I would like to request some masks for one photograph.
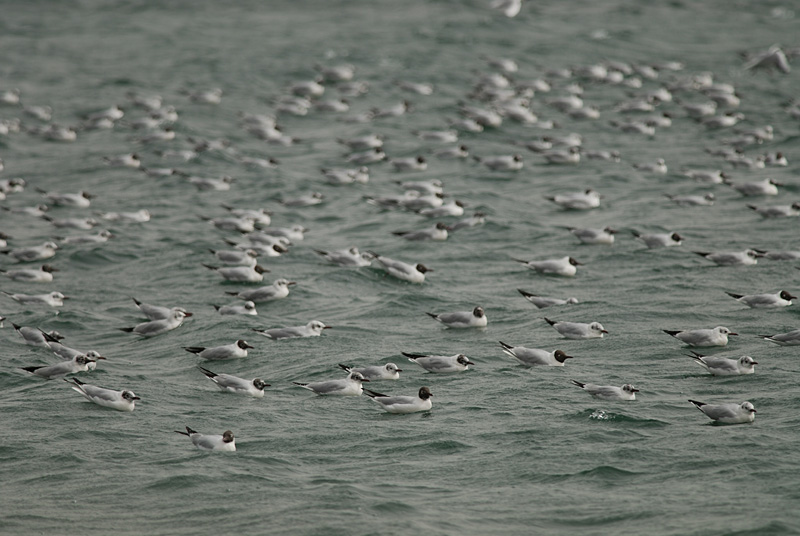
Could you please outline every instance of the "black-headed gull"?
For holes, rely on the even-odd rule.
[[[346,378],[319,382],[306,383],[292,382],[296,385],[309,390],[319,395],[328,395],[357,396],[362,394],[362,382],[370,381],[357,372],[350,372]]]
[[[364,388],[364,393],[380,406],[384,410],[389,413],[398,414],[405,414],[430,410],[432,406],[431,396],[433,396],[429,388],[424,386],[420,388],[416,396],[394,396],[381,394]]]
[[[549,324],[564,337],[570,339],[579,339],[602,338],[609,333],[600,322],[583,323],[559,321],[554,321],[545,317],[544,320]]]
[[[127,390],[123,390],[119,391],[87,384],[75,378],[65,379],[64,380],[72,385],[72,389],[81,394],[90,401],[98,405],[111,408],[120,411],[126,411],[130,412],[134,411],[135,405],[135,401],[140,399],[133,391]]]
[[[563,367],[566,360],[575,356],[570,356],[561,350],[549,351],[536,348],[529,348],[521,346],[513,346],[503,342],[499,341],[502,351],[508,355],[516,359],[522,364],[528,366],[558,366]]]
[[[570,193],[566,194],[558,194],[554,196],[547,196],[546,199],[555,203],[565,209],[572,210],[587,210],[599,207],[602,197],[599,193],[592,189],[588,189],[581,192]]]
[[[320,336],[323,330],[332,328],[317,320],[313,320],[303,326],[279,328],[274,328],[262,330],[253,328],[253,331],[274,340],[289,338],[296,338]]]
[[[347,267],[357,267],[370,266],[374,258],[372,254],[365,252],[360,252],[357,247],[353,246],[352,247],[338,250],[333,250],[329,251],[316,249],[314,251],[330,262],[337,265]]]
[[[283,299],[289,295],[289,287],[297,283],[281,278],[275,281],[270,285],[238,292],[226,292],[226,294],[232,295],[244,300],[258,303],[270,301],[278,299]]]
[[[463,354],[457,354],[449,356],[435,355],[415,354],[400,352],[411,361],[419,365],[429,372],[436,373],[441,373],[460,372],[468,369],[470,365],[475,365]]]
[[[751,265],[757,264],[757,258],[765,256],[752,249],[747,249],[742,251],[738,251],[702,252],[694,251],[694,253],[703,257],[711,261],[720,266]]]
[[[615,240],[615,234],[618,232],[614,229],[609,227],[601,228],[584,228],[566,227],[570,232],[579,239],[581,243],[597,245],[612,245]]]
[[[570,277],[574,276],[577,272],[577,266],[581,266],[582,264],[569,255],[558,259],[548,259],[537,261],[527,261],[518,259],[514,259],[515,261],[523,264],[529,268],[539,273]]]
[[[57,341],[61,340],[65,337],[55,330],[48,332],[43,332],[41,329],[27,326],[22,326],[12,323],[12,326],[28,345],[49,348],[52,341]]]
[[[238,282],[257,283],[263,281],[263,274],[269,272],[269,270],[257,264],[254,266],[226,266],[220,267],[203,264],[208,269],[215,271],[227,281]]]
[[[89,370],[89,365],[96,361],[84,355],[79,355],[71,360],[58,363],[53,365],[45,366],[36,366],[22,367],[23,370],[46,379],[51,379],[60,378],[66,375],[81,372],[85,372]]]
[[[351,367],[343,364],[339,364],[340,367],[347,372],[358,372],[365,378],[370,381],[387,380],[396,380],[400,377],[399,373],[403,371],[395,364],[390,362],[382,366]]]
[[[630,384],[625,384],[621,387],[611,386],[603,386],[571,380],[573,384],[579,387],[592,396],[596,398],[604,400],[631,401],[636,399],[635,393],[640,391]]]
[[[395,231],[391,233],[410,241],[422,241],[426,240],[443,241],[448,238],[448,226],[442,222],[438,222],[434,226],[416,231]]]
[[[771,335],[760,335],[759,337],[782,346],[789,346],[800,345],[800,329],[796,329],[788,332]]]
[[[756,410],[750,402],[746,401],[740,404],[733,403],[717,404],[709,404],[689,399],[689,401],[702,412],[714,421],[725,424],[737,424],[753,422],[755,417]]]
[[[63,306],[63,300],[68,299],[68,297],[63,295],[61,292],[55,291],[45,294],[37,294],[35,295],[18,293],[14,294],[3,291],[3,293],[10,297],[12,299],[22,304],[39,304],[48,305],[52,307],[59,307]]]
[[[411,264],[396,260],[370,252],[386,272],[393,277],[413,283],[424,283],[426,272],[432,272],[433,270],[420,263],[415,264]]]
[[[730,375],[754,374],[754,366],[758,363],[750,356],[745,355],[737,359],[733,359],[720,357],[710,357],[692,351],[691,358],[698,364],[703,367],[711,374],[717,376]]]
[[[231,452],[236,450],[234,434],[229,430],[225,431],[222,435],[217,435],[201,434],[186,426],[186,432],[178,431],[175,432],[189,437],[194,445],[198,448],[203,450],[222,451],[227,451]]]
[[[250,380],[227,374],[221,374],[215,373],[202,367],[198,367],[205,375],[219,387],[222,391],[248,395],[259,398],[264,397],[264,388],[271,386],[258,378]]]
[[[150,320],[160,320],[170,318],[176,310],[184,313],[188,313],[183,307],[173,307],[171,308],[142,302],[132,297],[135,304],[142,314]]]
[[[579,303],[577,299],[573,297],[563,298],[546,297],[528,292],[521,289],[517,289],[520,294],[526,299],[532,303],[538,308],[544,308],[556,305],[575,304]]]
[[[729,292],[725,293],[740,302],[752,308],[767,308],[784,307],[792,305],[792,299],[797,299],[797,297],[784,290],[774,293],[770,293],[746,295],[736,294]]]
[[[60,271],[48,264],[44,264],[37,269],[26,269],[4,270],[0,269],[0,272],[14,281],[20,282],[39,283],[48,283],[53,281],[53,273]]]
[[[158,335],[174,329],[180,326],[183,322],[184,318],[192,316],[192,313],[187,312],[180,310],[174,310],[168,318],[150,321],[141,323],[133,327],[119,328],[122,331],[133,333],[146,337],[150,337]]]
[[[241,358],[247,357],[249,349],[255,348],[241,338],[233,343],[214,347],[182,347],[187,351],[195,354],[204,359],[211,360],[219,360]]]
[[[732,332],[728,327],[718,326],[712,329],[680,330],[662,330],[666,333],[682,341],[690,346],[700,347],[723,346],[727,345],[729,336],[734,336],[739,334]]]
[[[254,301],[247,300],[243,304],[219,305],[212,305],[218,313],[222,315],[258,315]]]
[[[678,246],[682,244],[683,237],[676,232],[668,233],[651,233],[643,234],[634,230],[632,233],[634,237],[642,241],[649,249]]]
[[[2,253],[6,254],[16,259],[21,262],[29,262],[47,259],[55,256],[56,252],[60,247],[52,241],[47,241],[38,246],[23,247],[7,250],[3,250]]]
[[[446,326],[450,328],[462,328],[485,327],[488,321],[487,317],[483,308],[477,305],[472,311],[463,311],[437,314],[431,313],[425,313]]]

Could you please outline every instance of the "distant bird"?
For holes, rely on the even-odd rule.
[[[520,12],[522,4],[522,0],[492,0],[491,5],[492,9],[499,11],[509,18],[513,18]]]
[[[529,348],[521,346],[513,346],[499,341],[502,351],[508,355],[516,359],[522,364],[528,366],[564,366],[566,359],[573,358],[561,350],[556,350],[552,352],[536,348]]]
[[[520,294],[526,299],[532,303],[538,308],[540,309],[556,305],[575,304],[579,303],[577,299],[573,297],[565,298],[567,299],[546,297],[528,292],[521,289],[517,289]]]
[[[114,157],[103,157],[103,160],[109,165],[116,167],[124,167],[139,168],[141,165],[141,161],[136,153],[132,153],[130,154],[126,154]]]
[[[133,333],[147,337],[159,335],[172,330],[180,326],[183,322],[184,318],[192,316],[192,313],[187,312],[180,310],[174,310],[168,318],[150,321],[141,323],[133,327],[123,328],[118,328],[122,331]]]
[[[465,311],[435,314],[427,312],[427,315],[431,317],[450,328],[465,328],[486,327],[488,320],[483,308],[477,305],[472,311]]]
[[[549,259],[538,261],[526,261],[518,259],[514,260],[525,265],[529,268],[539,273],[569,277],[574,276],[577,272],[577,266],[581,266],[582,264],[570,256],[566,256],[558,259]]]
[[[583,323],[556,321],[551,320],[545,317],[544,320],[549,324],[564,337],[570,339],[579,339],[602,338],[609,333],[600,322]]]
[[[581,388],[595,398],[613,401],[631,401],[636,399],[635,393],[640,391],[630,384],[626,384],[621,387],[611,386],[603,386],[571,380],[573,384]]]
[[[362,382],[366,382],[370,381],[357,372],[350,372],[346,378],[337,380],[331,380],[319,382],[305,383],[293,382],[294,384],[309,390],[319,395],[328,395],[357,396],[362,394]]]
[[[201,371],[223,391],[239,394],[249,395],[258,398],[264,398],[264,388],[271,386],[258,378],[250,380],[227,374],[217,374],[202,367],[198,367]]]
[[[400,352],[411,361],[419,365],[429,372],[436,373],[443,373],[460,372],[468,369],[470,365],[475,365],[463,354],[457,354],[450,356],[415,354]]]
[[[186,432],[178,431],[175,432],[189,437],[194,445],[201,450],[224,451],[236,451],[235,440],[233,433],[229,430],[225,431],[222,435],[213,435],[201,434],[186,426]]]
[[[111,408],[120,411],[126,411],[130,412],[134,411],[136,401],[141,399],[133,391],[127,390],[118,391],[87,384],[75,378],[65,379],[63,380],[73,385],[72,389],[81,394],[90,401],[98,405]]]
[[[200,104],[208,104],[215,105],[220,103],[224,91],[220,88],[213,88],[211,89],[190,91],[188,90],[183,90],[182,93],[188,97],[192,102]]]
[[[349,373],[352,372],[358,372],[365,378],[370,381],[387,380],[397,380],[402,369],[398,368],[396,364],[392,363],[387,363],[382,366],[352,367],[343,364],[339,364],[339,367]]]
[[[780,291],[773,294],[763,294],[743,295],[727,292],[725,293],[740,302],[752,308],[765,308],[784,307],[792,305],[792,299],[797,299],[797,297],[792,295],[786,291]]]
[[[743,68],[747,70],[758,69],[765,69],[767,70],[776,69],[786,74],[790,72],[790,65],[786,53],[781,49],[779,45],[774,44],[765,51],[752,55],[744,65]]]
[[[754,366],[758,363],[751,357],[746,355],[737,359],[733,359],[718,357],[710,357],[692,351],[691,358],[698,364],[703,367],[711,374],[717,376],[721,376],[750,374],[754,374]]]
[[[756,410],[750,402],[746,401],[740,404],[731,403],[721,404],[709,404],[692,400],[688,400],[702,412],[714,421],[725,424],[737,424],[753,422],[755,417]]]
[[[194,185],[200,191],[227,191],[231,189],[231,185],[234,181],[234,178],[226,175],[218,179],[202,177],[191,176],[186,179],[189,183]]]
[[[429,411],[432,406],[431,396],[433,396],[428,387],[421,387],[416,396],[394,396],[381,394],[368,389],[362,391],[382,408],[385,412],[396,414],[407,414],[416,412]]]
[[[680,340],[690,346],[700,347],[723,346],[727,345],[729,336],[734,336],[739,335],[727,328],[722,326],[718,326],[712,329],[680,330],[662,330],[666,333]]]
[[[289,338],[296,338],[320,336],[323,330],[332,328],[319,321],[313,320],[303,326],[279,328],[273,328],[264,330],[253,328],[254,331],[271,339],[275,340]]]
[[[204,359],[211,360],[217,360],[234,359],[247,357],[249,349],[255,348],[249,344],[244,340],[240,339],[231,344],[213,347],[182,347],[187,351],[195,354]]]

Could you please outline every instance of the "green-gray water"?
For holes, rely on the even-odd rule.
[[[82,130],[73,144],[48,141],[24,130],[43,124],[12,106],[0,106],[0,119],[22,118],[24,131],[0,136],[1,180],[21,176],[29,185],[0,203],[7,208],[43,202],[36,190],[94,193],[90,210],[51,207],[53,218],[148,208],[153,218],[144,224],[103,223],[116,237],[99,246],[64,245],[49,262],[58,268],[54,283],[34,285],[1,279],[0,291],[33,293],[58,290],[70,297],[63,307],[25,306],[0,295],[1,348],[0,532],[10,534],[540,534],[775,535],[800,533],[797,351],[756,337],[800,328],[796,306],[775,310],[749,309],[723,293],[800,292],[798,262],[761,259],[756,266],[718,267],[691,251],[797,250],[798,218],[763,219],[745,206],[798,202],[798,120],[787,114],[786,103],[797,96],[797,66],[788,74],[744,70],[741,53],[797,44],[797,2],[526,2],[513,20],[490,8],[489,1],[193,2],[73,2],[4,2],[0,19],[0,91],[19,87],[24,105],[50,105],[55,123],[77,125],[86,114],[120,103],[127,115],[111,130]],[[283,256],[262,259],[268,283],[282,276],[298,282],[287,299],[257,305],[259,316],[219,316],[212,306],[236,301],[224,292],[242,289],[203,267],[234,233],[217,230],[198,216],[224,217],[222,204],[271,210],[273,226],[304,225],[310,231]],[[688,117],[681,104],[708,101],[698,90],[674,90],[676,101],[660,103],[655,113],[672,112],[673,124],[650,137],[626,133],[609,123],[637,117],[613,111],[623,101],[707,72],[737,88],[744,129],[773,125],[775,138],[743,149],[747,156],[783,151],[790,165],[752,170],[736,168],[705,151],[736,135],[732,129],[711,130]],[[469,96],[493,57],[513,58],[520,65],[512,80],[551,79],[553,91],[534,93],[529,107],[557,130],[505,120],[500,128],[459,135],[474,156],[520,153],[525,167],[517,172],[491,172],[473,160],[439,160],[413,131],[444,128],[459,116],[459,101],[489,107]],[[351,111],[277,116],[285,132],[301,141],[286,148],[257,139],[242,127],[239,112],[273,114],[276,100],[295,82],[316,77],[315,65],[352,64],[370,91],[350,99]],[[58,361],[49,351],[24,345],[9,323],[61,331],[67,345],[107,355],[94,372],[77,375],[85,383],[135,391],[142,399],[132,414],[91,405],[60,380],[44,381],[19,369]],[[409,212],[379,209],[362,198],[400,193],[396,180],[442,179],[446,194],[487,215],[485,225],[455,231],[445,243],[409,243],[390,232],[427,227],[434,221]],[[432,412],[401,416],[384,414],[366,397],[323,398],[291,384],[344,376],[336,364],[365,365],[392,361],[404,369],[399,381],[370,384],[375,391],[408,395],[427,384],[434,394]],[[347,166],[337,139],[382,133],[389,158],[426,155],[426,172],[396,172],[388,162],[370,165],[370,183],[336,187],[326,184],[318,168]],[[732,357],[749,354],[759,362],[754,375],[714,378],[690,361],[687,348],[661,330],[721,326],[739,333],[727,347],[699,351]],[[328,264],[312,250],[353,246],[434,268],[421,286],[386,278],[378,268],[345,269]],[[685,68],[644,79],[642,88],[547,76],[549,70],[593,65],[610,59],[642,66],[679,60]],[[142,145],[134,140],[146,134],[124,125],[146,114],[125,99],[128,92],[160,95],[179,112],[176,141]],[[553,166],[515,142],[580,132],[585,150],[620,150],[621,163],[583,159],[577,166]],[[143,321],[130,297],[194,312],[179,329],[147,340],[117,330]],[[152,177],[102,160],[135,151],[149,168],[173,166],[191,175],[236,178],[228,192],[201,192],[180,177]],[[2,211],[0,225],[14,248],[87,231],[56,230],[43,219]],[[736,183],[770,177],[783,184],[777,197],[745,198],[727,185],[698,183],[678,173],[683,168],[723,169]],[[688,398],[709,402],[752,402],[758,411],[754,424],[718,427],[688,403]],[[231,151],[206,151],[190,162],[163,159],[156,151],[191,148],[190,139],[228,139],[235,155],[278,159],[275,170],[244,166]],[[270,382],[263,400],[221,393],[197,368],[215,370]],[[502,353],[498,341],[574,354],[564,367],[523,367]],[[476,366],[454,375],[432,375],[402,357],[402,352],[468,355]],[[600,108],[599,120],[575,120],[547,104],[575,81],[583,85],[585,105]],[[482,304],[490,322],[483,330],[446,330],[423,313],[469,310]],[[188,426],[205,433],[235,432],[237,453],[205,453],[174,432]],[[205,362],[181,347],[225,345],[242,337],[256,347],[245,360]],[[250,329],[304,324],[314,318],[334,327],[319,337],[273,342]],[[635,402],[598,402],[571,384],[570,380],[614,385],[631,383],[641,390]],[[543,319],[602,322],[610,334],[602,340],[563,340]],[[512,259],[538,260],[566,255],[583,263],[574,279],[537,275]],[[560,210],[545,197],[588,188],[604,195],[600,208],[584,212]],[[564,226],[618,228],[614,246],[580,245]],[[407,99],[414,107],[407,115],[355,124],[342,119]],[[683,246],[650,251],[630,232],[680,232]],[[537,310],[516,289],[581,300],[579,304]],[[663,194],[714,192],[713,207],[672,205]],[[193,104],[182,92],[220,87],[224,91],[220,105]],[[315,191],[326,197],[318,207],[286,208],[278,201]],[[398,87],[396,80],[432,83],[433,95],[415,95]],[[631,165],[665,158],[669,174],[643,173]],[[339,96],[330,83],[323,99]],[[4,256],[0,269],[17,264]]]

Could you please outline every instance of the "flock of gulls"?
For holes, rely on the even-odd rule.
[[[736,88],[708,73],[685,74],[679,61],[653,65],[611,61],[542,71],[541,78],[519,80],[517,62],[510,58],[485,58],[485,64],[457,106],[459,115],[440,128],[413,131],[425,151],[413,156],[391,156],[391,139],[381,134],[381,123],[414,112],[414,99],[424,99],[436,91],[434,84],[405,80],[394,82],[409,98],[378,108],[358,110],[358,98],[372,90],[369,82],[358,79],[355,65],[316,65],[316,75],[287,85],[285,94],[275,99],[270,110],[240,111],[240,128],[266,145],[263,154],[247,154],[225,139],[192,139],[181,135],[179,108],[195,111],[222,104],[225,93],[220,89],[186,91],[173,106],[154,93],[128,93],[123,102],[90,114],[72,127],[53,122],[54,110],[28,102],[17,90],[0,90],[0,117],[19,111],[20,118],[0,120],[0,137],[31,136],[54,143],[78,144],[84,131],[103,129],[131,138],[135,151],[105,157],[106,165],[127,169],[155,183],[183,182],[210,196],[237,187],[235,174],[209,178],[185,170],[203,153],[221,154],[237,167],[268,171],[283,165],[266,154],[270,145],[290,147],[304,143],[281,127],[281,117],[325,114],[335,120],[363,127],[363,135],[338,139],[344,150],[340,166],[321,168],[319,182],[361,197],[375,169],[396,179],[396,195],[363,195],[364,207],[374,211],[406,211],[410,221],[429,222],[414,229],[393,231],[398,240],[445,242],[451,234],[472,232],[486,221],[486,213],[465,213],[465,201],[450,199],[430,162],[443,159],[484,167],[487,173],[511,176],[523,172],[527,158],[554,166],[576,166],[586,159],[631,166],[638,173],[660,177],[670,172],[665,161],[629,162],[616,149],[587,149],[582,134],[560,132],[558,121],[539,118],[541,111],[585,121],[605,120],[625,135],[651,137],[659,129],[670,128],[674,118],[691,118],[701,129],[731,132],[721,145],[706,148],[720,165],[679,171],[691,182],[739,191],[747,207],[764,218],[800,217],[800,202],[768,203],[783,196],[782,185],[770,179],[732,181],[729,169],[745,176],[748,171],[788,165],[785,154],[760,150],[775,136],[771,125],[743,125]],[[36,292],[34,286],[55,286],[61,276],[55,263],[61,251],[87,246],[96,247],[116,238],[105,226],[146,225],[151,215],[147,208],[132,212],[92,212],[94,195],[71,183],[68,192],[38,189],[23,178],[0,179],[3,296],[26,307],[62,307],[68,297],[55,290]],[[308,232],[303,225],[274,226],[269,207],[224,205],[218,217],[206,217],[208,224],[230,235],[208,254],[207,269],[240,288],[229,293],[234,303],[214,307],[219,315],[256,315],[259,304],[287,298],[296,282],[282,277],[267,285],[267,269],[258,259],[290,254]],[[22,368],[36,379],[63,379],[79,394],[99,406],[132,412],[139,398],[131,389],[119,390],[88,384],[73,375],[92,371],[105,357],[98,352],[66,347],[63,334],[17,323],[6,318],[26,344],[42,348],[53,363]],[[319,395],[366,395],[383,411],[398,414],[431,411],[434,388],[423,386],[403,395],[385,394],[362,385],[399,379],[402,369],[392,362],[359,367],[340,363],[342,377],[294,384]],[[409,293],[436,269],[407,258],[398,259],[354,246],[314,251],[323,262],[350,269],[373,268],[409,285]],[[253,345],[242,339],[223,346],[183,348],[216,366],[198,370],[222,391],[261,398],[269,385],[259,378],[247,379],[217,371],[229,360],[246,358]],[[149,304],[134,298],[130,303],[143,316],[142,323],[119,328],[137,337],[167,337],[193,313],[174,304]],[[706,261],[723,266],[754,265],[763,257],[778,260],[800,260],[800,251],[694,251]],[[753,422],[756,410],[749,401],[689,402],[719,424]],[[524,366],[563,366],[572,357],[564,351],[517,346],[500,341],[498,349]],[[411,363],[434,375],[463,372],[474,364],[466,355],[403,354]],[[752,357],[711,357],[692,351],[691,359],[715,376],[752,374],[757,363]],[[724,346],[735,333],[725,326],[665,332],[693,349]],[[530,126],[531,137],[510,143],[505,154],[482,154],[480,143],[481,132],[500,132],[507,122]],[[447,329],[482,329],[489,321],[483,306],[464,311],[430,311],[428,315]],[[574,277],[583,264],[571,256],[514,260],[532,271],[552,277]],[[744,69],[789,72],[790,59],[799,52],[775,46],[745,59]],[[605,196],[590,188],[547,197],[561,211],[588,211],[602,205]],[[565,339],[598,339],[609,333],[601,323],[543,319]],[[630,384],[611,386],[573,380],[573,384],[593,397],[611,401],[635,401],[638,389]],[[321,335],[329,326],[317,319],[303,325],[253,330],[271,341]],[[796,297],[784,289],[772,293],[730,294],[731,298],[750,308],[788,307]],[[220,435],[200,433],[188,427],[178,431],[200,449],[235,451],[235,436],[229,429]],[[678,232],[636,233],[631,237],[650,249],[680,247],[684,240]],[[568,228],[581,243],[602,246],[613,245],[617,232],[614,228]],[[576,298],[544,296],[519,289],[520,295],[539,309],[558,307],[564,317]],[[13,235],[35,218],[53,226],[38,243],[19,243]],[[620,101],[612,107],[591,104],[592,87],[619,87]],[[283,206],[302,209],[325,202],[326,194],[312,192],[279,201]],[[714,193],[699,195],[669,194],[667,202],[700,207],[714,204]],[[799,329],[763,336],[778,345],[800,345]],[[514,17],[521,3],[497,1],[493,6]],[[800,104],[788,103],[785,112],[800,120]],[[4,154],[0,166],[13,169],[14,154]]]

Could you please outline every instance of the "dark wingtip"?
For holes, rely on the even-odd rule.
[[[549,319],[545,317],[544,318],[544,319],[547,323],[551,325],[551,326],[557,323],[558,322]]]

